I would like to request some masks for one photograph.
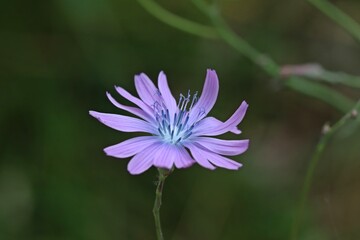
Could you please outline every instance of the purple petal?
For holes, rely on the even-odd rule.
[[[150,116],[145,112],[141,109],[134,107],[127,106],[123,105],[118,102],[112,97],[110,93],[106,92],[106,94],[111,103],[118,108],[129,112],[149,122],[153,122],[153,118]]]
[[[139,75],[135,75],[135,86],[138,93],[143,102],[150,106],[151,106],[156,102],[160,102],[160,97],[158,89],[156,88],[154,84],[149,78],[146,74],[142,73]]]
[[[185,145],[190,151],[195,161],[200,165],[205,168],[209,169],[214,170],[216,167],[211,164],[206,158],[199,150],[200,149],[190,143],[186,143]]]
[[[146,122],[142,120],[131,117],[121,115],[105,113],[102,113],[94,111],[89,111],[90,115],[96,118],[105,125],[117,130],[124,132],[145,132],[154,134],[158,134],[156,128],[147,122]]]
[[[199,135],[210,136],[215,136],[220,135],[229,131],[234,130],[239,123],[241,122],[245,115],[248,105],[245,101],[243,101],[239,108],[236,111],[227,121],[222,124],[216,124],[210,125],[208,120],[205,123],[205,119],[199,122],[199,123],[196,128],[195,130],[194,128],[193,134],[199,136]]]
[[[161,71],[158,78],[158,86],[162,97],[166,106],[169,111],[170,115],[170,120],[172,123],[174,116],[178,109],[175,98],[173,96],[168,85],[167,79],[165,74]]]
[[[190,115],[189,124],[191,124],[205,117],[210,111],[214,105],[218,96],[219,86],[218,78],[216,73],[215,70],[211,70],[209,69],[208,68],[204,86],[200,97],[198,101],[190,111]]]
[[[209,132],[209,129],[215,129],[220,127],[225,123],[213,117],[206,117],[197,124],[195,129],[193,131],[193,135],[198,136],[202,135]],[[241,133],[241,129],[240,131],[236,126],[229,131],[235,134],[239,134]]]
[[[198,149],[197,150],[202,156],[213,164],[219,167],[231,170],[238,170],[242,165],[242,164],[222,156],[212,152],[206,149],[200,145],[196,143],[194,143],[194,147]]]
[[[178,147],[177,149],[178,153],[178,157],[175,160],[175,164],[176,168],[186,168],[192,166],[195,162],[195,160],[191,158],[190,154],[187,151],[184,147]]]
[[[160,142],[158,138],[154,136],[140,136],[142,137],[138,137],[132,138],[112,146],[110,146],[104,149],[104,152],[109,156],[111,156],[119,158],[127,158],[137,154],[156,142]]]
[[[127,167],[128,170],[131,174],[135,175],[140,174],[149,169],[153,164],[154,154],[153,154],[161,145],[161,143],[156,142],[134,156],[130,161]]]
[[[197,143],[198,143],[208,150],[218,154],[230,156],[233,156],[241,154],[245,152],[248,148],[249,144],[249,140],[225,140],[207,137],[196,137],[191,140]]]
[[[153,109],[149,106],[139,99],[135,97],[128,92],[124,89],[118,86],[115,86],[116,91],[123,97],[133,103],[139,107],[148,114],[150,115],[148,116],[153,116]]]
[[[167,143],[163,143],[159,148],[155,154],[154,161],[153,165],[159,168],[171,169],[173,167],[175,159],[176,159],[178,154],[177,151],[176,146]]]

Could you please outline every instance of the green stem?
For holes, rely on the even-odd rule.
[[[360,105],[360,99],[352,109],[346,114],[337,122],[331,127],[327,125],[325,125],[323,130],[323,134],[317,145],[314,153],[311,159],[308,167],[306,173],[301,193],[298,207],[294,221],[292,227],[290,240],[294,240],[298,239],[298,235],[306,203],[313,180],[314,173],[320,159],[321,155],[325,148],[329,140],[348,120],[352,118],[354,109],[357,111]]]
[[[353,19],[338,8],[328,1],[326,0],[309,0],[307,1],[316,7],[326,15],[338,24],[349,32],[356,40],[360,41],[360,25]]]
[[[294,76],[284,80],[284,85],[296,91],[301,93],[318,99],[332,106],[341,112],[346,113],[354,104],[354,102],[340,93],[334,90],[329,87],[313,81]]]
[[[320,156],[327,142],[327,138],[323,137],[319,142],[316,147],[315,153],[310,161],[306,174],[303,186],[300,197],[300,203],[298,207],[295,219],[293,223],[293,225],[291,235],[291,240],[296,240],[298,235],[301,220],[302,220],[306,201],[310,188],[315,170],[320,158]]]
[[[275,78],[279,76],[279,72],[280,68],[278,64],[274,60],[260,52],[252,46],[245,40],[235,33],[226,23],[222,18],[218,11],[212,10],[214,11],[208,11],[208,14],[212,22],[220,37],[229,45],[242,55],[246,57],[256,64],[266,72],[270,76]]]
[[[233,31],[226,23],[223,19],[218,11],[216,7],[205,6],[207,5],[204,1],[200,0],[193,0],[194,4],[210,18],[218,34],[226,43],[232,47],[241,54],[245,56],[253,62],[258,65],[266,72],[271,76],[276,78],[279,74],[280,67],[274,60],[267,56],[261,53]]]
[[[138,0],[139,4],[145,9],[152,15],[157,18],[161,21],[173,27],[186,32],[202,37],[209,38],[217,38],[217,34],[215,30],[211,27],[206,26],[189,20],[178,16],[164,9],[160,5],[153,1],[149,0]]]
[[[164,23],[174,27],[185,32],[193,34],[197,36],[208,38],[214,38],[219,37],[238,52],[246,57],[263,69],[267,74],[275,79],[279,79],[280,71],[281,67],[271,58],[261,53],[233,31],[222,18],[215,5],[210,6],[206,1],[200,0],[193,0],[193,3],[212,20],[213,27],[204,26],[199,24],[177,16],[163,8],[152,0],[138,0],[139,3],[152,15]],[[290,77],[285,84],[289,88],[307,95],[324,101],[344,113],[348,110],[349,103],[353,103],[351,100],[334,90],[324,85],[316,84],[309,82],[301,84],[301,81],[306,81],[306,79],[298,77],[294,78]],[[335,96],[339,96],[336,101],[329,100],[312,90],[310,85],[322,90],[320,92]]]
[[[303,77],[307,79],[324,82],[335,85],[337,84],[342,85],[353,88],[360,88],[360,76],[351,75],[343,72],[336,72],[327,70],[323,68],[320,64],[309,63],[307,64],[285,65],[282,67],[281,74],[284,78],[288,78],[289,76],[298,77]]]
[[[202,11],[205,12],[212,21],[214,26],[217,31],[219,36],[229,45],[241,54],[245,56],[265,71],[266,73],[274,78],[279,78],[281,67],[271,58],[263,54],[253,47],[246,41],[234,32],[225,22],[216,8],[212,8],[206,4],[203,0],[193,0],[194,4]],[[312,82],[300,77],[295,76],[291,76],[285,80],[285,86],[309,96],[316,98],[325,102],[334,107],[341,112],[346,113],[354,103],[350,99],[334,90],[324,85]]]
[[[162,169],[158,169],[159,175],[158,174],[158,179],[156,191],[156,195],[154,204],[153,209],[153,213],[154,217],[157,240],[164,240],[164,239],[161,226],[160,215],[160,209],[162,202],[162,193],[165,180],[168,175],[168,173],[167,171]]]

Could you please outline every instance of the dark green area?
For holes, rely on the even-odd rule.
[[[325,122],[333,123],[341,117],[340,113],[324,103],[284,88],[279,79],[270,79],[263,71],[220,41],[203,39],[179,31],[163,24],[150,15],[133,0],[62,0],[40,1],[13,0],[2,2],[0,9],[0,240],[69,240],[156,239],[152,214],[157,170],[152,169],[139,176],[130,176],[126,170],[128,159],[116,159],[105,156],[103,148],[136,135],[121,133],[104,126],[88,115],[88,109],[123,114],[106,99],[105,92],[109,91],[123,103],[128,103],[115,93],[113,85],[119,85],[134,93],[133,75],[144,71],[155,81],[160,70],[165,70],[173,92],[176,96],[182,92],[201,90],[207,68],[214,68],[220,77],[220,95],[211,115],[223,120],[230,116],[244,99],[250,104],[247,115],[240,126],[243,132],[240,136],[227,135],[223,138],[251,138],[250,151],[234,158],[245,166],[237,172],[222,170],[208,171],[196,165],[186,170],[177,170],[166,180],[161,211],[165,239],[220,239],[251,239],[268,240],[288,239],[305,171]],[[346,72],[353,75],[360,75],[360,46],[348,33],[306,2],[278,0],[266,1],[225,1],[220,1],[223,14],[233,29],[260,51],[268,54],[280,64],[319,63],[329,70]],[[360,132],[357,124],[351,124],[336,135],[326,149],[316,172],[299,239],[360,239],[360,206],[360,155],[359,148]],[[167,8],[180,15],[206,24],[207,20],[189,1],[159,1]],[[355,0],[334,1],[359,22],[360,3]],[[358,90],[340,86],[337,90],[354,99],[359,95]]]

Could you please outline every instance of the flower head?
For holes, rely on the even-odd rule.
[[[223,140],[211,137],[220,135],[230,131],[236,134],[242,133],[237,127],[242,120],[246,112],[248,105],[244,100],[235,112],[227,121],[223,122],[213,117],[206,117],[216,102],[219,88],[218,78],[214,70],[207,70],[205,82],[201,95],[189,91],[186,95],[181,94],[177,102],[170,91],[165,74],[161,71],[158,77],[158,89],[144,72],[135,76],[135,86],[140,98],[135,97],[121,87],[115,87],[116,91],[123,97],[133,103],[136,107],[123,105],[118,102],[107,92],[107,97],[115,106],[136,116],[137,118],[122,115],[89,111],[90,115],[96,118],[105,125],[122,132],[144,132],[152,135],[136,137],[103,149],[107,155],[119,158],[125,158],[132,157],[128,165],[128,171],[132,174],[141,174],[152,166],[160,168],[170,169],[174,167],[179,168],[186,168],[196,163],[207,169],[214,169],[218,167],[234,170],[238,169],[243,165],[224,156],[233,156],[241,154],[247,150],[250,140]]]

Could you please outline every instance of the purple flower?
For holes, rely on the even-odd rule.
[[[152,135],[135,137],[104,149],[106,154],[117,158],[132,158],[128,165],[128,171],[132,174],[141,174],[152,166],[160,168],[170,169],[174,167],[179,168],[188,168],[196,162],[203,167],[212,170],[218,167],[234,170],[238,169],[243,165],[224,156],[233,156],[241,154],[247,150],[250,140],[223,140],[211,137],[220,135],[230,131],[238,135],[242,132],[236,127],[242,120],[246,112],[248,105],[244,100],[235,112],[227,121],[223,122],[213,117],[206,117],[215,104],[219,88],[218,76],[214,70],[208,70],[201,96],[199,98],[197,93],[184,95],[180,94],[177,104],[169,88],[165,74],[161,71],[158,77],[158,89],[144,72],[135,76],[135,86],[140,98],[135,97],[121,87],[115,87],[116,91],[123,97],[133,103],[136,107],[122,105],[118,102],[107,92],[108,99],[118,108],[129,112],[139,118],[115,114],[90,111],[90,115],[94,117],[107,126],[122,132],[144,132]]]

